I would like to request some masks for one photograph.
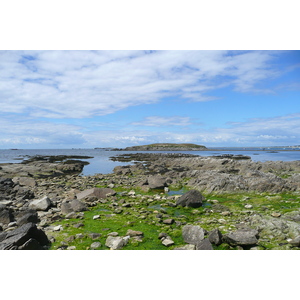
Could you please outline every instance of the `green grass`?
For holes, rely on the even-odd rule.
[[[108,233],[114,232],[118,232],[119,236],[125,236],[128,229],[141,231],[145,234],[141,243],[131,238],[126,246],[122,247],[125,250],[166,250],[181,246],[185,244],[182,238],[182,225],[187,224],[192,224],[199,225],[208,231],[218,227],[223,234],[235,230],[234,226],[247,216],[248,212],[269,215],[273,212],[278,212],[282,214],[300,209],[299,195],[287,194],[257,194],[253,193],[217,195],[204,195],[206,199],[203,206],[199,208],[174,207],[169,205],[170,202],[175,203],[175,200],[163,199],[156,199],[156,196],[169,196],[166,194],[159,194],[154,191],[146,193],[138,189],[134,189],[137,195],[135,198],[122,195],[123,191],[130,191],[120,187],[115,188],[118,193],[115,197],[111,199],[106,203],[98,205],[85,212],[83,220],[75,219],[57,221],[52,225],[63,225],[63,230],[59,232],[52,232],[56,240],[51,246],[51,249],[56,249],[71,236],[82,233],[84,238],[75,239],[71,242],[67,242],[68,246],[74,246],[79,250],[83,250],[88,249],[93,242],[98,241],[102,244],[99,250],[109,249],[105,245]],[[169,247],[164,246],[158,238],[159,233],[166,232],[176,244]],[[218,204],[226,206],[231,213],[230,215],[223,215],[214,209],[214,205],[211,200],[218,200]],[[97,240],[93,240],[87,235],[91,233],[100,233],[101,237]],[[161,221],[171,218],[178,222],[171,225],[166,225]],[[277,241],[270,241],[261,246],[268,249],[275,245]],[[235,249],[225,244],[213,248],[221,250]],[[75,223],[83,223],[84,227],[74,228]],[[245,208],[245,204],[251,204],[253,208],[249,209]],[[100,215],[100,219],[92,220],[94,215]],[[130,203],[131,207],[123,207],[123,203]],[[162,215],[161,220],[157,217],[158,213]]]

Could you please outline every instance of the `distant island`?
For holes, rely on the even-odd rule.
[[[144,145],[127,147],[124,149],[115,149],[113,150],[132,151],[196,151],[207,150],[206,146],[188,143],[179,143],[181,144],[175,143],[156,143],[154,144]]]

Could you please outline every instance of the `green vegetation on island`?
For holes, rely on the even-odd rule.
[[[196,151],[207,150],[206,146],[189,143],[154,143],[154,144],[135,146],[127,147],[122,150],[129,151]]]

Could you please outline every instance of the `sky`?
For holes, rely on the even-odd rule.
[[[123,51],[119,50],[113,51],[64,51],[25,51],[1,50],[0,55],[0,145],[1,149],[12,148],[71,148],[122,147],[160,142],[183,143],[195,143],[211,147],[242,146],[296,145],[300,143],[300,51],[241,51],[199,50]]]

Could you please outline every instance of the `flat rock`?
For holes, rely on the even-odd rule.
[[[78,200],[85,199],[83,198],[94,196],[98,198],[96,199],[104,199],[109,195],[113,196],[114,195],[117,193],[112,189],[110,188],[90,188],[92,189],[88,189],[77,194],[76,196]]]
[[[106,245],[108,247],[112,250],[118,250],[122,248],[128,243],[129,237],[128,238],[117,236],[116,237],[112,236],[108,236],[106,240],[105,246]]]

